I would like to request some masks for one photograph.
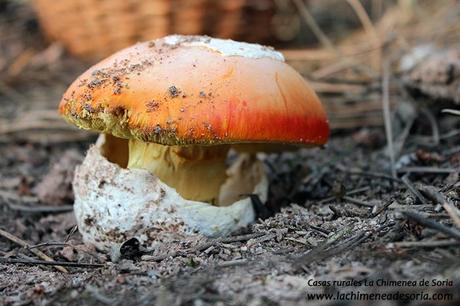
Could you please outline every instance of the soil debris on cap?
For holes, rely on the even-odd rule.
[[[149,112],[153,112],[159,109],[159,102],[155,101],[156,100],[151,100],[146,103],[146,111]]]
[[[174,97],[178,97],[181,92],[179,88],[178,88],[174,85],[173,85],[168,88],[168,91],[171,97],[176,98]]]

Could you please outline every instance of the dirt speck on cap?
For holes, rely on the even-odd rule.
[[[113,94],[116,95],[122,94],[121,93],[121,87],[118,87],[118,86],[113,90]]]
[[[151,100],[146,103],[146,111],[149,112],[153,112],[157,110],[158,110],[159,106],[159,102],[155,101],[156,100]]]
[[[89,87],[87,88],[94,89],[100,87],[105,81],[104,79],[94,79],[90,81],[87,86]]]
[[[179,88],[178,88],[174,85],[173,85],[169,87],[168,90],[169,95],[173,98],[178,97],[181,92]]]

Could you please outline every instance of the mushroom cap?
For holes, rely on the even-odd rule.
[[[325,112],[317,96],[300,74],[284,62],[284,56],[270,48],[258,45],[198,36],[184,36],[174,35],[148,42],[140,43],[120,51],[90,68],[71,85],[64,95],[59,107],[60,113],[70,122],[81,128],[94,130],[123,138],[131,138],[168,145],[255,143],[274,143],[308,145],[320,145],[326,143],[329,133],[329,126]]]

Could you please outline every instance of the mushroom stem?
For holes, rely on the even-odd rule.
[[[129,153],[128,168],[140,168],[145,169],[159,177],[161,181],[173,188],[185,199],[216,204],[219,198],[220,189],[227,177],[226,172],[226,159],[229,149],[229,145],[207,146],[166,146],[154,143],[148,143],[133,139],[129,140]]]

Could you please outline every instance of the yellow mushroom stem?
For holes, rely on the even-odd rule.
[[[176,190],[180,195],[186,199],[214,204],[218,204],[220,189],[227,178],[226,169],[226,159],[230,146],[226,145],[206,146],[166,146],[154,143],[148,143],[133,139],[129,140],[129,158],[127,168],[140,168],[145,169],[157,176],[163,182]]]

